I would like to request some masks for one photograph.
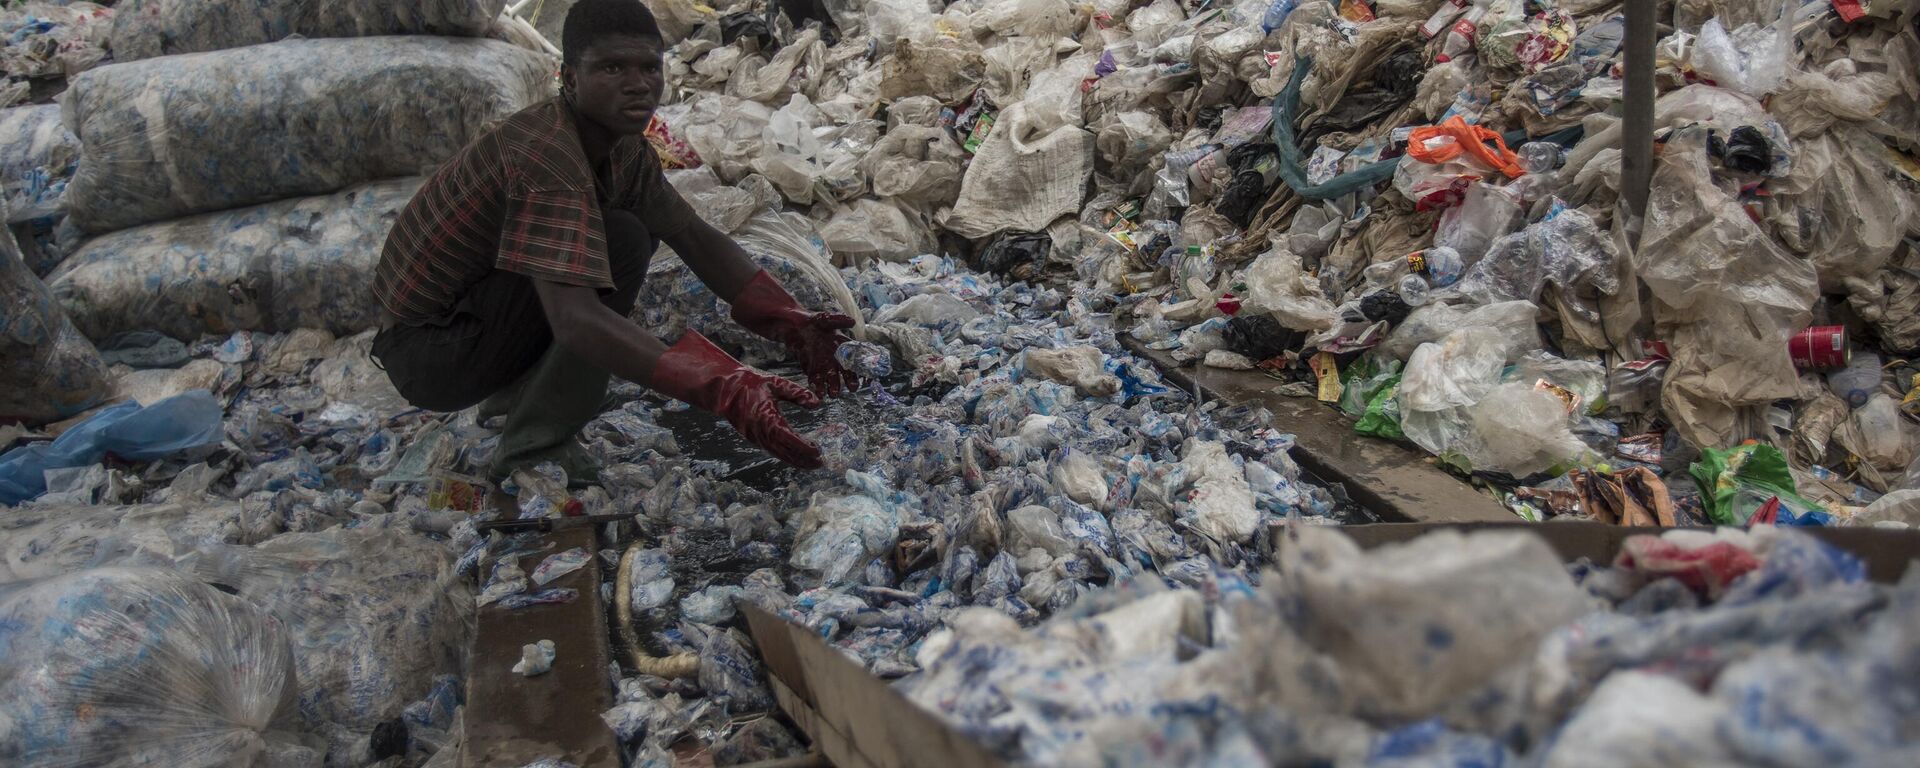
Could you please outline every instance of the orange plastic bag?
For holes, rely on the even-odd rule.
[[[1517,178],[1524,174],[1517,155],[1508,148],[1500,134],[1484,127],[1469,124],[1461,117],[1455,116],[1437,125],[1417,128],[1410,133],[1406,154],[1413,159],[1437,165],[1460,158],[1464,153],[1511,178]],[[1488,141],[1494,142],[1493,147],[1486,146]]]

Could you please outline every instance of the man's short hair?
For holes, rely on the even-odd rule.
[[[648,37],[665,42],[653,13],[639,0],[579,0],[569,11],[565,19],[562,32],[563,61],[569,65],[576,65],[585,50],[599,40],[611,36],[627,36]]]

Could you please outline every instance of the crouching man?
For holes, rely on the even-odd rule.
[[[833,360],[852,318],[803,309],[767,272],[758,269],[735,242],[700,219],[666,181],[658,157],[642,135],[663,93],[662,38],[651,12],[638,0],[581,0],[569,10],[563,33],[562,95],[518,113],[467,146],[436,173],[401,213],[386,242],[372,287],[385,313],[372,350],[399,392],[418,408],[454,412],[480,403],[482,415],[507,415],[490,472],[497,481],[523,466],[554,460],[578,483],[593,482],[599,468],[574,438],[602,410],[611,374],[725,417],[743,436],[785,462],[804,468],[820,466],[820,451],[793,431],[778,409],[779,400],[810,408],[855,383]],[[663,240],[714,293],[730,303],[732,319],[757,334],[784,344],[805,369],[815,391],[743,365],[692,329],[669,347],[629,320],[656,244]]]

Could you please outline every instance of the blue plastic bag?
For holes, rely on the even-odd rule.
[[[217,443],[222,439],[222,406],[208,391],[196,389],[143,408],[134,402],[115,404],[71,428],[53,441],[25,446],[0,455],[0,503],[12,505],[39,497],[45,490],[45,470],[87,466],[99,462],[108,454],[132,461],[153,461],[182,451]]]

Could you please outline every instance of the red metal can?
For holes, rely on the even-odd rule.
[[[1788,349],[1792,361],[1797,368],[1820,371],[1842,368],[1849,363],[1850,355],[1847,334],[1844,326],[1817,326],[1807,328],[1790,339]]]

